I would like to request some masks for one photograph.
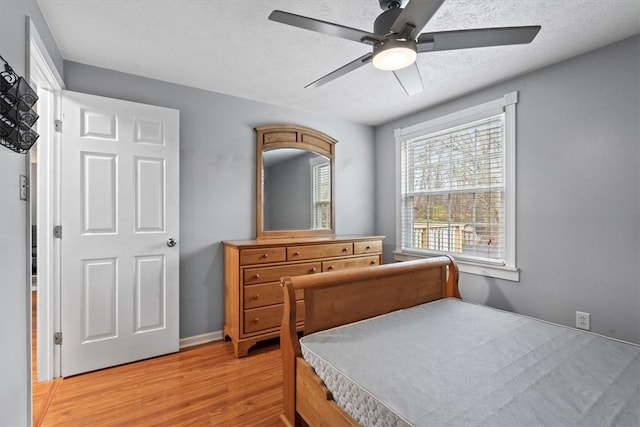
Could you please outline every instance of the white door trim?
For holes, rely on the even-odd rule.
[[[37,315],[37,352],[38,368],[37,377],[39,381],[49,380],[60,376],[60,347],[53,345],[53,333],[60,327],[60,241],[52,238],[53,225],[59,223],[60,215],[59,189],[60,177],[60,133],[54,131],[54,120],[60,120],[61,110],[61,94],[64,84],[33,22],[28,18],[28,52],[30,77],[42,88],[41,93],[42,97],[38,104],[40,117],[38,125],[40,140],[38,147],[38,194],[31,194],[31,198],[38,197],[38,217],[35,221],[38,229],[37,255],[38,282]],[[31,271],[28,275],[30,290]],[[28,258],[31,261],[30,246]],[[28,226],[29,237],[32,232]]]
[[[65,89],[65,85],[62,77],[55,66],[54,62],[47,49],[36,27],[31,19],[27,16],[28,24],[28,38],[31,50],[28,53],[28,58],[33,55],[38,55],[43,67],[47,70],[47,78],[53,86],[54,85],[60,89]]]

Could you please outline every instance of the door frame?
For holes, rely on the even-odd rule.
[[[60,376],[60,347],[53,344],[53,334],[60,326],[60,239],[53,239],[53,226],[60,223],[60,146],[61,134],[55,130],[54,121],[61,119],[61,92],[66,86],[32,20],[27,17],[27,75],[43,88],[41,100],[38,104],[40,141],[37,154],[37,194],[30,194],[27,210],[27,242],[31,242],[31,199],[36,196],[38,205],[37,226],[37,273],[38,277],[37,294],[37,381],[51,380]],[[29,301],[31,301],[31,244],[28,244],[29,286]],[[29,182],[31,182],[29,156],[27,156]],[[31,331],[31,322],[27,331]]]

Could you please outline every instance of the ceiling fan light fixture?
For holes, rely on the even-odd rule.
[[[372,60],[373,66],[380,70],[393,71],[404,68],[414,63],[417,57],[417,50],[415,44],[405,41],[390,40],[375,47]]]

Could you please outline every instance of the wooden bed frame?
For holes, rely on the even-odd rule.
[[[281,349],[283,361],[283,399],[284,412],[280,419],[288,426],[308,425],[313,426],[359,426],[334,400],[331,394],[309,364],[302,358],[296,323],[296,290],[303,290],[305,303],[304,334],[308,334],[447,297],[460,298],[458,287],[458,268],[451,258],[445,256],[426,259],[311,275],[281,278],[284,294],[284,311],[281,332]]]

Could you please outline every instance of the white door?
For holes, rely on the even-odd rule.
[[[67,376],[178,351],[179,345],[179,289],[178,258],[179,198],[179,111],[160,107],[72,92],[64,91],[62,104],[61,195],[62,240],[61,247],[61,375]]]

